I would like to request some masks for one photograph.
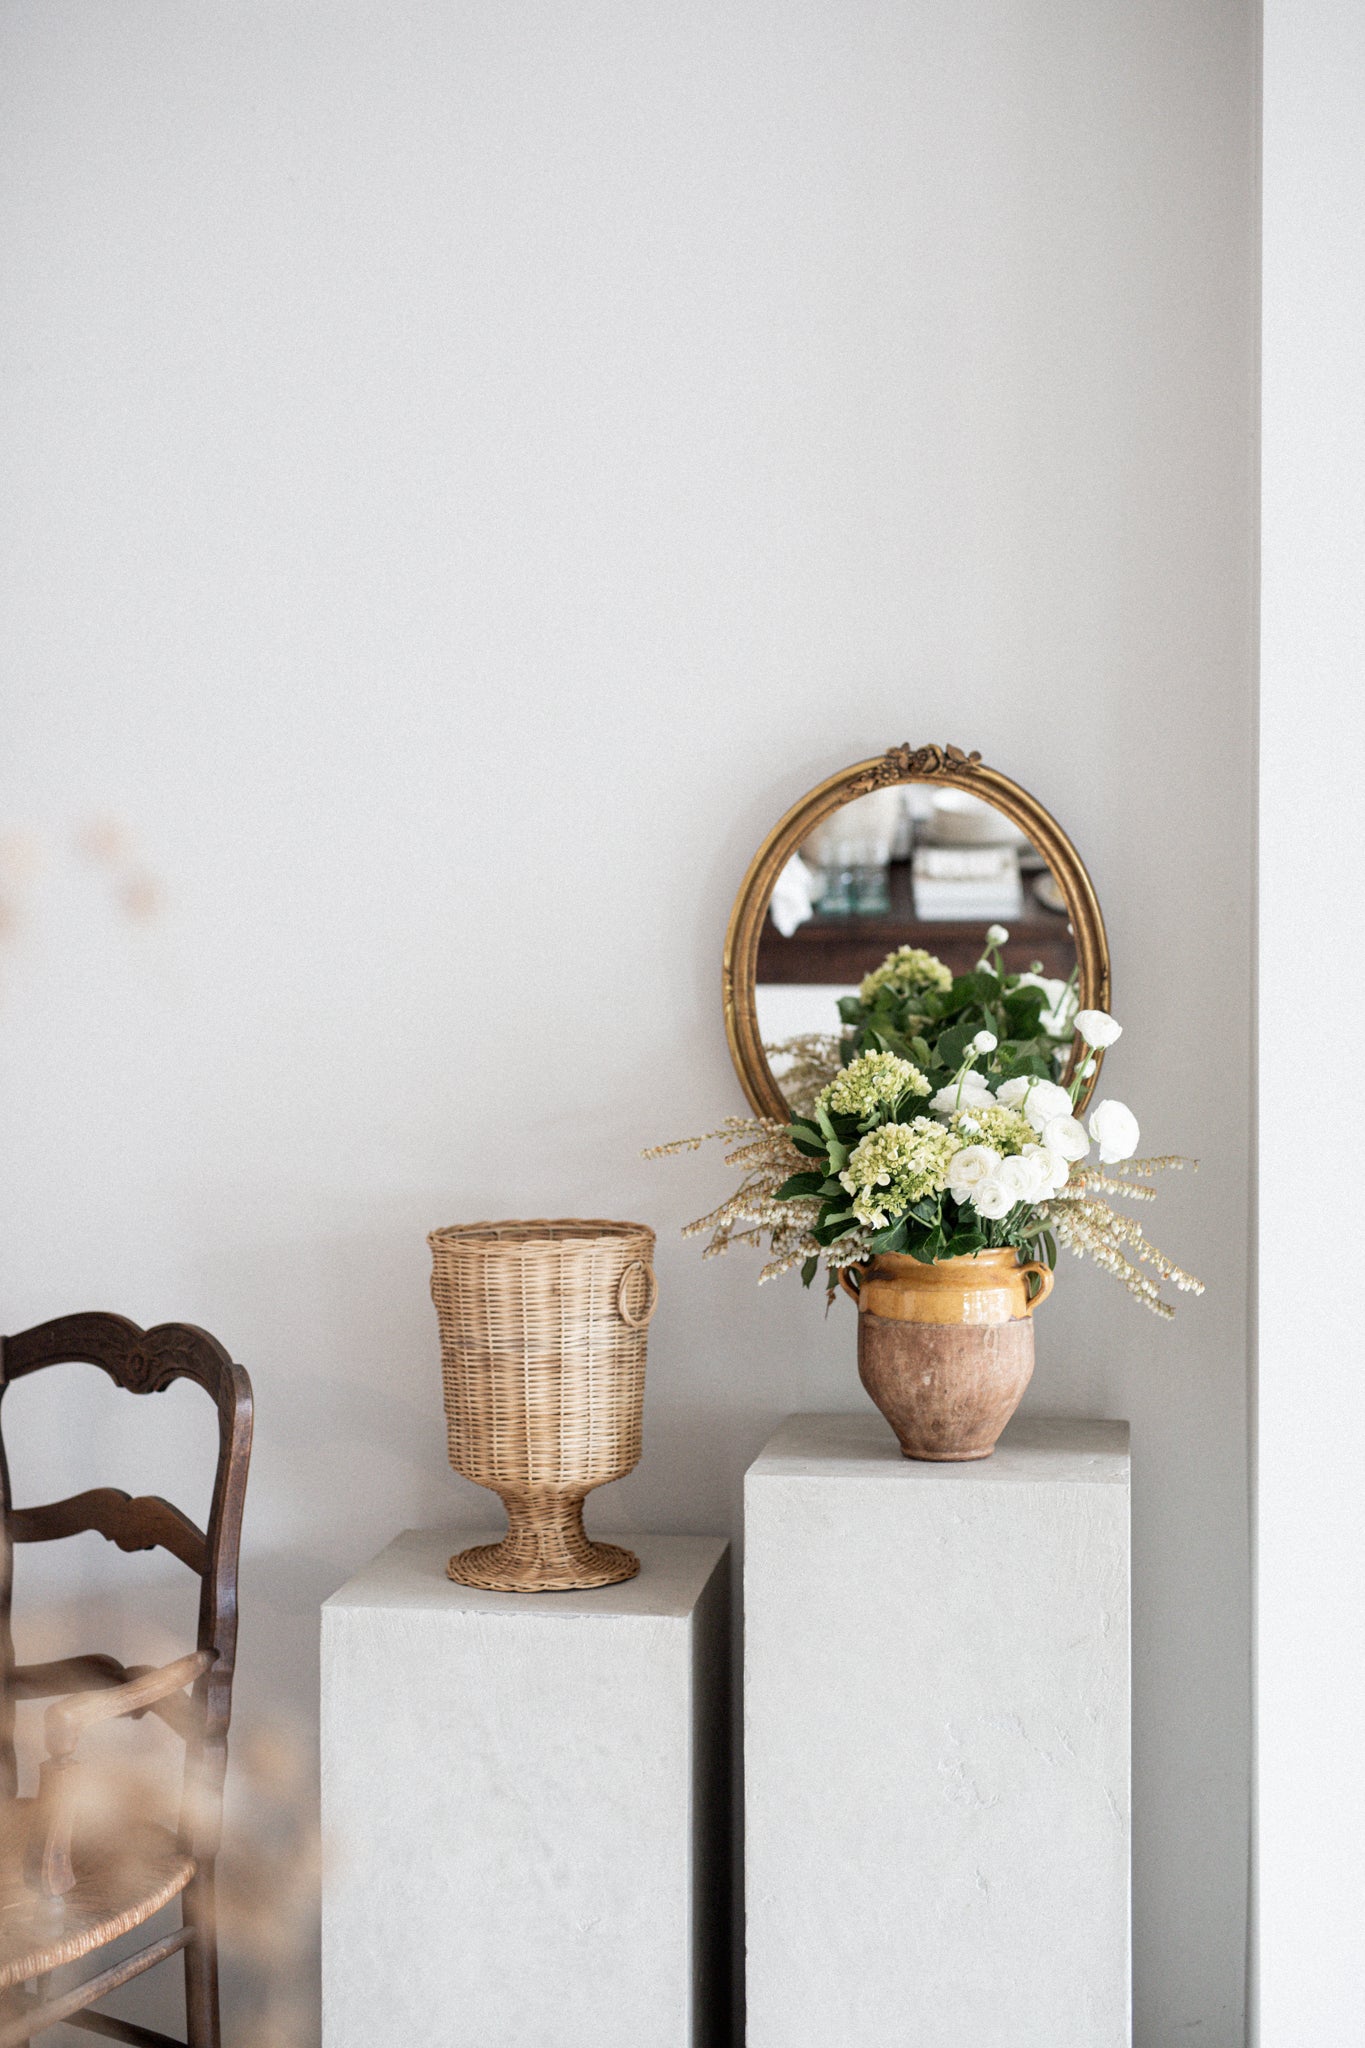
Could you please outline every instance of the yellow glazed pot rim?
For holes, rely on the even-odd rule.
[[[956,1284],[969,1283],[974,1279],[997,1281],[999,1273],[1019,1270],[1023,1263],[1014,1247],[1003,1247],[926,1263],[906,1253],[875,1253],[864,1271],[880,1271],[886,1278],[894,1274],[897,1279],[919,1280],[926,1284],[933,1284],[932,1275],[949,1273]]]
[[[854,1294],[860,1313],[903,1322],[986,1325],[1012,1321],[1029,1316],[1051,1290],[1054,1275],[1037,1261],[1020,1260],[1014,1248],[1004,1247],[925,1264],[904,1253],[879,1253],[860,1268],[856,1288],[845,1278],[846,1291]],[[1038,1293],[1030,1294],[1030,1276],[1038,1276]]]

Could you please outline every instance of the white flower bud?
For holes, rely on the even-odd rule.
[[[978,1032],[972,1041],[972,1050],[979,1055],[985,1055],[992,1052],[997,1048],[998,1042],[996,1035],[986,1029]]]
[[[987,930],[985,937],[987,945],[1000,946],[1008,942],[1009,934],[1007,929],[998,924],[992,924]]]

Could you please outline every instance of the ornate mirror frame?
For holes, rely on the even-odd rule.
[[[1080,1008],[1110,1009],[1110,967],[1107,937],[1096,893],[1074,844],[1047,810],[1015,782],[983,764],[979,753],[934,744],[915,748],[906,743],[827,778],[790,809],[760,846],[738,892],[728,925],[723,959],[723,998],[728,1045],[745,1094],[757,1114],[786,1122],[789,1110],[764,1056],[756,1009],[756,973],[759,942],[776,878],[813,828],[846,802],[892,784],[924,782],[953,787],[985,800],[1017,827],[1046,861],[1062,891],[1077,950]],[[1093,1093],[1104,1054],[1096,1053],[1096,1069],[1077,1106],[1082,1109]],[[1074,1071],[1075,1048],[1066,1075]]]

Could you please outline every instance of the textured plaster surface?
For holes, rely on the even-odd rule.
[[[954,1466],[905,1461],[881,1418],[871,1414],[793,1417],[750,1470],[746,1490],[746,1831],[749,2048],[1119,2048],[1130,2041],[1129,1828],[1129,1486],[1126,1424],[1035,1420],[1015,1422],[991,1460]]]
[[[324,1606],[322,1660],[323,1809],[330,1853],[324,1895],[324,2048],[644,2048],[700,2048],[709,2041],[715,1834],[720,1755],[726,1546],[719,1538],[629,1536],[643,1564],[637,1580],[589,1593],[514,1596],[456,1586],[444,1575],[447,1558],[469,1535],[423,1530],[403,1535]]]

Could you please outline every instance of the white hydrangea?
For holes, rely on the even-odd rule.
[[[930,989],[944,993],[952,987],[953,977],[951,970],[927,950],[906,945],[889,954],[879,967],[865,977],[860,986],[860,999],[865,1004],[870,1004],[883,986],[890,986],[899,995],[918,989]]]
[[[913,1063],[887,1051],[873,1051],[859,1055],[819,1094],[816,1104],[832,1114],[864,1118],[894,1107],[907,1095],[922,1097],[929,1094],[929,1081]]]
[[[857,1220],[869,1228],[882,1229],[925,1196],[945,1189],[953,1157],[961,1148],[961,1139],[941,1124],[921,1115],[908,1124],[888,1123],[868,1133],[853,1150],[838,1178],[853,1200],[851,1205]]]

